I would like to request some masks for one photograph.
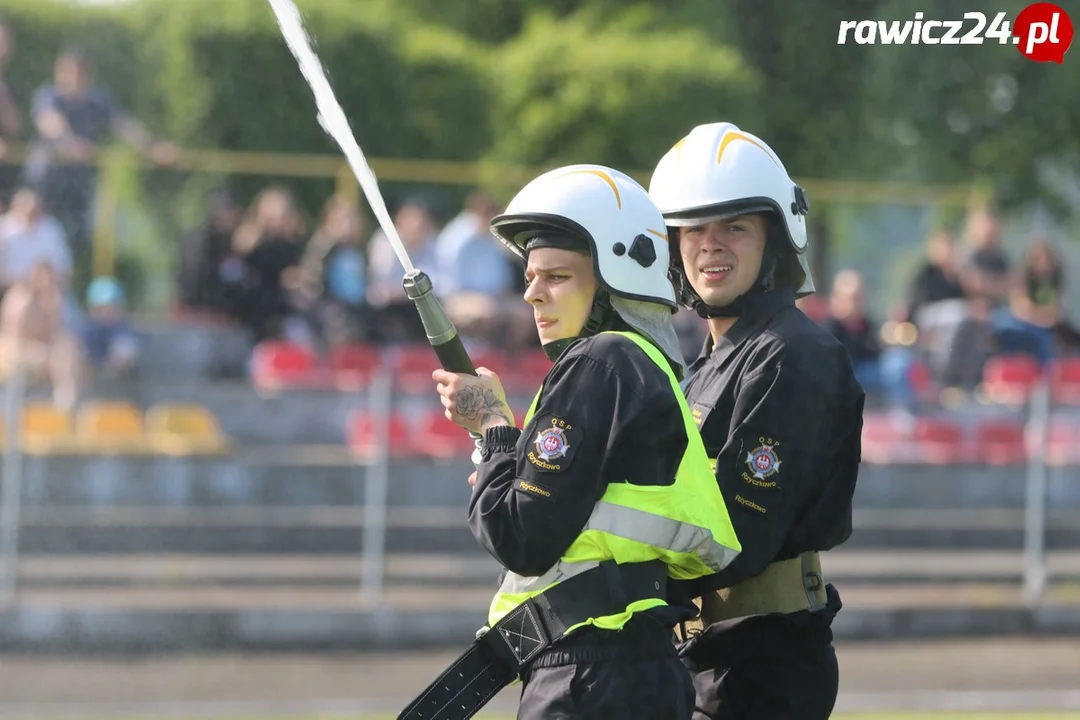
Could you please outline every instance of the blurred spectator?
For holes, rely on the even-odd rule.
[[[68,286],[72,265],[71,254],[66,242],[64,229],[57,219],[45,213],[40,196],[31,188],[22,188],[13,197],[10,210],[0,218],[0,287],[7,287],[20,280],[27,279],[39,263],[48,264],[55,271],[58,283],[63,287]]]
[[[291,283],[290,276],[296,274],[302,251],[301,243],[305,228],[291,193],[283,187],[274,186],[263,190],[256,198],[234,236],[233,250],[243,259],[241,285],[235,311],[238,318],[252,333],[255,342],[284,337],[286,318],[295,312],[285,287]]]
[[[412,302],[405,296],[402,284],[405,271],[385,234],[379,228],[373,235],[368,246],[368,301],[377,314],[376,329],[379,342],[386,343],[424,341],[426,335]],[[397,211],[394,217],[394,225],[414,267],[428,274],[437,295],[442,295],[445,282],[439,272],[436,250],[436,228],[434,220],[426,205],[417,200],[407,200]]]
[[[474,293],[493,298],[502,298],[513,292],[514,284],[512,254],[490,231],[490,222],[500,209],[489,195],[477,192],[469,196],[465,209],[445,227],[436,240],[438,266],[442,280],[441,293],[448,296],[459,293]]]
[[[966,301],[966,315],[956,326],[948,341],[936,344],[934,365],[938,368],[941,383],[948,387],[957,388],[971,392],[981,383],[986,362],[998,350],[992,318],[992,300],[984,295],[975,295]]]
[[[84,360],[80,343],[65,323],[63,293],[55,270],[47,262],[39,262],[27,278],[18,281],[8,289],[0,303],[0,368],[7,377],[20,362],[26,370],[29,382],[46,380],[52,383],[54,404],[67,411],[72,410],[77,402],[82,377]]]
[[[506,301],[516,290],[514,271],[518,264],[510,252],[490,231],[490,222],[500,209],[486,193],[476,192],[468,198],[465,209],[445,228],[436,241],[438,265],[443,284],[440,291],[449,315],[465,337],[483,340],[490,343],[503,343],[507,340],[503,329],[510,321],[509,313],[503,311],[510,306]]]
[[[926,306],[940,301],[964,298],[964,292],[956,262],[955,237],[946,231],[938,231],[930,236],[927,242],[927,261],[916,274],[911,287],[907,305],[903,319],[913,323],[920,310]]]
[[[867,393],[879,392],[882,388],[879,360],[882,349],[875,326],[867,316],[865,310],[864,284],[861,276],[855,270],[847,269],[839,272],[834,279],[829,302],[829,315],[823,326],[847,349],[852,361],[856,378]]]
[[[125,292],[123,287],[114,277],[96,277],[89,286],[86,299],[87,309],[87,318],[82,335],[84,348],[88,359],[96,370],[111,378],[130,376],[134,371],[139,352],[138,337],[127,315]]]
[[[42,193],[46,206],[64,224],[77,267],[86,262],[89,254],[92,203],[96,189],[97,170],[92,164],[99,145],[110,131],[160,164],[167,164],[176,160],[176,148],[170,143],[157,141],[137,122],[126,115],[106,92],[94,85],[93,68],[88,58],[79,51],[71,49],[63,52],[55,62],[53,82],[38,89],[32,100],[31,114],[36,134],[27,163],[27,177]]]
[[[999,221],[990,208],[982,208],[974,211],[968,217],[966,234],[969,245],[966,256],[962,264],[961,279],[967,296],[979,295],[988,299],[992,309],[1007,303],[1010,286],[1011,263],[1001,244]]]
[[[1045,328],[1052,328],[1060,321],[1064,291],[1064,273],[1060,259],[1047,240],[1037,240],[1029,249],[1026,256],[1021,280],[1013,293],[1013,312],[1019,318],[1029,323]]]
[[[219,188],[211,193],[207,201],[205,221],[202,226],[185,237],[182,243],[178,282],[180,304],[186,308],[199,309],[226,314],[233,312],[243,271],[243,261],[233,248],[233,237],[240,223],[242,211],[227,190]]]
[[[366,272],[366,259],[363,245],[365,224],[357,204],[339,196],[334,196],[326,203],[319,223],[303,254],[292,290],[296,306],[305,316],[322,346],[329,347],[367,339]]]
[[[1063,305],[1065,278],[1061,260],[1047,240],[1036,240],[1027,251],[1023,270],[1013,289],[1010,306],[997,311],[993,319],[1000,351],[1013,354],[1031,354],[1045,366],[1056,353],[1056,344],[1066,351],[1076,343],[1078,333],[1063,316]]]
[[[20,166],[6,162],[8,142],[21,136],[22,130],[22,117],[6,81],[5,68],[12,51],[13,39],[10,29],[6,24],[0,22],[0,209],[5,208],[16,188],[21,170]]]
[[[827,316],[820,322],[848,351],[856,378],[872,402],[884,399],[891,408],[902,413],[914,411],[914,394],[909,381],[911,367],[915,360],[915,354],[911,348],[900,345],[884,347],[880,339],[879,324],[870,317],[865,308],[865,284],[860,274],[850,268],[839,272],[834,279],[827,308]]]
[[[437,243],[440,253],[445,248],[451,249],[457,244],[466,241],[474,236],[480,231],[489,227],[490,220],[498,211],[494,199],[485,192],[477,190],[470,193],[466,199],[463,209],[452,219],[448,222],[438,234]]]
[[[394,217],[394,227],[414,266],[428,274],[439,293],[446,284],[438,275],[436,244],[436,227],[431,214],[426,205],[417,200],[407,200],[397,211]],[[380,306],[399,301],[403,296],[402,281],[405,271],[397,257],[389,240],[380,228],[375,231],[369,243],[369,278],[368,297],[372,305]]]

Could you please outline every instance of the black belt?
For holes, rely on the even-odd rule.
[[[468,720],[527,667],[536,656],[563,637],[568,628],[590,619],[624,612],[629,604],[640,600],[666,597],[667,567],[661,560],[619,565],[609,561],[562,582],[519,605],[474,642],[467,650],[398,715],[398,720]]]

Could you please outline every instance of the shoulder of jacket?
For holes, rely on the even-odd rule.
[[[824,365],[834,364],[843,361],[846,355],[845,347],[827,330],[800,312],[796,310],[785,314],[780,321],[772,324],[751,341],[753,365],[782,365],[795,370],[811,367],[819,369]]]
[[[613,333],[601,333],[580,340],[571,345],[556,362],[557,365],[585,360],[605,367],[617,375],[639,377],[644,373],[662,373],[662,371],[634,341],[622,335]]]

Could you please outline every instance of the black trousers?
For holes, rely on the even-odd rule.
[[[680,654],[693,679],[696,694],[694,720],[827,720],[831,715],[837,696],[839,673],[830,624],[841,603],[834,587],[828,586],[828,606],[818,614],[800,613],[793,616],[760,616],[736,622],[714,624],[679,647]]]
[[[647,617],[636,617],[621,631],[606,631],[587,628],[576,632],[537,658],[523,677],[523,686],[517,720],[600,720],[610,718],[632,718],[636,720],[692,720],[695,692],[689,675],[672,644],[672,630]]]

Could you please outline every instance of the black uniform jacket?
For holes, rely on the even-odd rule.
[[[726,569],[693,584],[693,594],[726,587],[759,574],[772,562],[792,558],[805,551],[826,551],[845,541],[852,532],[852,501],[861,455],[861,438],[864,392],[854,378],[851,361],[843,345],[795,307],[793,291],[780,288],[760,295],[714,347],[710,336],[682,386],[710,457],[716,459],[716,476],[743,552]]]
[[[654,486],[672,484],[688,440],[675,392],[666,374],[634,342],[620,335],[600,334],[575,342],[560,356],[545,379],[542,394],[532,418],[524,428],[498,427],[486,431],[484,451],[469,505],[469,525],[477,541],[507,569],[524,576],[539,576],[554,565],[579,535],[609,483],[620,482]],[[672,623],[687,617],[686,610],[666,609]]]

